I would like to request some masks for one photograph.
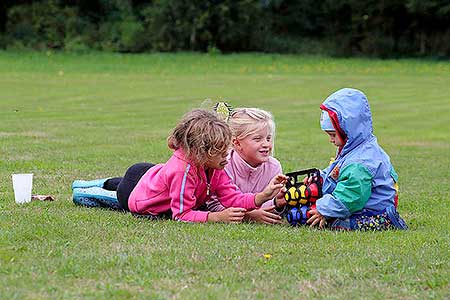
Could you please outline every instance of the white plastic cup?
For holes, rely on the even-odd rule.
[[[12,174],[13,188],[14,189],[15,201],[16,203],[21,204],[31,202],[32,184],[33,178],[33,174]]]

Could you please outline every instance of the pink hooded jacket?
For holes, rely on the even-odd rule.
[[[242,193],[233,182],[224,170],[213,170],[209,183],[207,181],[205,169],[197,166],[186,159],[183,151],[179,149],[175,151],[171,158],[164,164],[159,164],[149,169],[139,181],[131,193],[128,202],[130,211],[134,213],[158,215],[171,210],[173,219],[176,220],[192,222],[206,222],[208,217],[209,212],[196,210],[205,203],[209,199],[211,194],[216,194],[220,199],[222,204],[226,207],[241,207],[250,210],[256,208],[255,203],[255,194],[249,193]]]

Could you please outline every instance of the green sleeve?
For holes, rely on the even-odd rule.
[[[366,167],[357,163],[353,163],[346,166],[340,171],[337,185],[332,194],[335,198],[339,199],[351,213],[361,210],[365,206],[371,194],[372,182],[372,176]]]
[[[398,175],[393,167],[391,165],[390,174],[391,176],[396,183],[398,182]]]

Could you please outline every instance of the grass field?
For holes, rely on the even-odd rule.
[[[450,125],[450,62],[407,60],[374,60],[246,54],[242,55],[214,56],[195,54],[157,54],[151,55],[23,53],[0,52],[0,146],[0,299],[356,299],[446,299],[450,297],[449,273]],[[335,151],[318,124],[320,103],[333,91],[346,86],[362,89],[368,96],[374,116],[374,132],[389,155],[400,177],[400,212],[411,228],[406,232],[361,232],[341,233],[283,226],[207,224],[185,224],[169,221],[154,222],[137,219],[129,215],[110,211],[77,207],[71,201],[71,182],[75,179],[88,179],[122,175],[129,165],[140,161],[163,162],[171,155],[165,141],[170,130],[182,114],[190,109],[207,105],[206,98],[227,100],[234,106],[259,107],[273,112],[277,123],[276,154],[285,172],[310,167],[325,167]],[[15,205],[11,181],[11,173],[34,172],[33,194],[53,194],[56,202],[34,202],[24,205]]]

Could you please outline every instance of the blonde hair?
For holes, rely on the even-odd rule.
[[[219,118],[215,112],[203,109],[194,109],[183,116],[168,138],[168,144],[169,148],[176,150],[181,148],[184,152],[187,158],[191,160],[198,166],[204,165],[209,158],[213,156],[226,151],[230,147],[232,134],[230,129],[227,123]]]
[[[256,108],[236,108],[231,115],[228,122],[231,130],[233,138],[241,140],[254,133],[266,127],[272,136],[272,144],[275,136],[275,125],[272,114],[264,110]]]

